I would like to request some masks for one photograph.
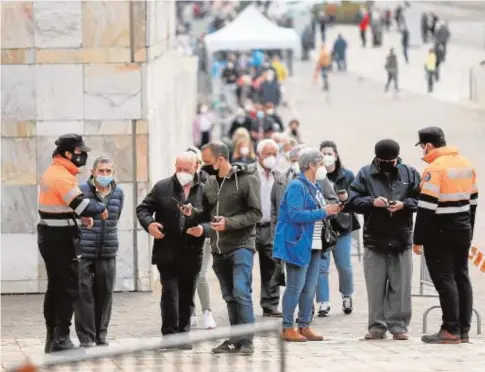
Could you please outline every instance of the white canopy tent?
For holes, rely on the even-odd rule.
[[[263,15],[254,5],[250,5],[242,11],[238,17],[228,25],[214,33],[206,36],[205,40],[207,51],[211,54],[218,51],[226,51],[262,49],[290,49],[298,53],[300,48],[300,39],[295,30],[286,28],[280,27],[275,24]]]

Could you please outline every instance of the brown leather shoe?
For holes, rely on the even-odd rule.
[[[323,341],[325,337],[315,334],[312,329],[308,327],[305,328],[301,328],[299,329],[299,333],[303,336],[309,341]]]
[[[386,338],[386,333],[384,332],[373,331],[369,331],[364,337],[365,340],[381,340]]]
[[[306,342],[307,340],[308,339],[299,333],[293,328],[288,328],[283,330],[281,334],[281,338],[285,341],[290,342]]]
[[[395,333],[397,334],[393,334],[393,340],[401,340],[399,341],[409,340],[409,337],[407,333]]]

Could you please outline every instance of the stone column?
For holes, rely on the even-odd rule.
[[[72,132],[83,134],[88,145],[93,148],[86,168],[79,177],[80,183],[87,179],[92,162],[98,155],[109,155],[115,160],[116,178],[125,192],[125,203],[120,226],[116,290],[149,290],[151,286],[151,249],[148,235],[137,222],[134,213],[137,204],[146,194],[153,183],[173,172],[174,155],[191,143],[191,121],[196,105],[196,61],[192,58],[178,56],[173,50],[175,3],[171,1],[70,1],[2,1],[2,77],[2,232],[2,293],[28,293],[43,292],[46,287],[45,266],[36,246],[37,196],[39,178],[50,162],[55,140],[61,134]]]

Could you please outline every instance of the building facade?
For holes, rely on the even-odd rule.
[[[191,121],[196,109],[197,62],[194,57],[180,57],[174,50],[175,23],[175,1],[37,1],[2,1],[1,54],[1,93],[2,115],[1,130],[2,160],[1,293],[38,293],[46,290],[46,271],[36,243],[38,179],[50,163],[55,140],[59,135],[73,132],[83,134],[86,142],[92,148],[86,169],[79,176],[79,182],[86,180],[93,160],[100,155],[110,155],[115,161],[117,181],[122,185],[126,198],[120,226],[120,244],[117,273],[117,290],[150,290],[152,281],[151,247],[148,235],[136,221],[135,206],[147,193],[152,184],[173,172],[176,154],[191,143]]]

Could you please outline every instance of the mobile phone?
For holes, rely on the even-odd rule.
[[[397,204],[397,201],[392,200],[390,201],[389,202],[389,206],[391,206]]]
[[[337,190],[336,193],[339,194],[343,194],[347,192],[347,190],[343,189],[341,190]]]
[[[183,204],[173,197],[170,198],[175,201],[178,205],[178,206],[182,207],[185,205]]]

